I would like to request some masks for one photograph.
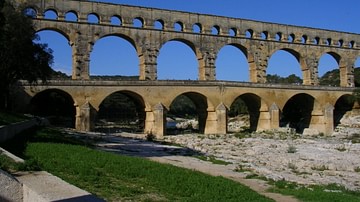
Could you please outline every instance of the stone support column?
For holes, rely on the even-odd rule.
[[[69,44],[72,48],[73,55],[72,56],[72,79],[85,80],[89,79],[90,77],[89,73],[90,53],[92,49],[93,43],[86,34],[83,34],[79,32],[77,32],[73,41]]]
[[[325,135],[325,124],[324,126],[325,121],[324,110],[322,109],[313,109],[313,110],[311,114],[311,118],[310,122],[309,129],[315,130],[319,133],[324,133]],[[313,131],[312,134],[314,133]]]
[[[270,113],[267,107],[261,107],[259,113],[257,126],[256,130],[258,131],[267,130],[271,129],[271,118]]]
[[[79,107],[77,104],[75,105],[76,109],[76,122],[75,126],[76,130],[80,131],[84,131],[88,132],[93,130],[94,129],[95,111],[95,110],[87,100],[83,105]]]
[[[315,86],[319,85],[318,74],[318,58],[316,58],[315,54],[309,53],[310,55],[304,56],[306,57],[305,62],[306,67],[302,67],[303,83],[305,85],[315,85]]]
[[[226,134],[227,132],[227,110],[226,106],[222,103],[216,108],[217,124],[217,134]]]
[[[209,49],[202,52],[202,58],[198,59],[200,60],[199,65],[200,63],[199,72],[199,77],[198,75],[199,80],[215,80],[216,78],[215,65],[216,55],[217,55],[214,50],[210,49]]]
[[[324,123],[325,127],[324,132],[326,135],[331,135],[333,133],[334,129],[334,106],[333,106],[329,103],[328,102],[325,106],[324,111]]]
[[[270,128],[273,129],[278,129],[280,126],[280,111],[278,106],[274,103],[273,103],[270,108],[269,113],[270,111]]]
[[[142,47],[142,50],[139,56],[140,60],[140,75],[139,79],[142,80],[157,80],[157,59],[159,51],[159,50],[156,46],[148,44],[144,44]]]
[[[354,79],[354,65],[353,67],[354,62],[349,58],[342,58],[339,68],[340,70],[340,86],[343,87],[353,87],[355,86]]]
[[[250,72],[250,82],[259,83],[266,83],[266,69],[268,65],[269,55],[269,51],[264,43],[265,42],[259,42],[258,45],[252,45],[249,51],[251,55],[248,56]]]
[[[160,103],[158,103],[158,104],[154,106],[153,113],[154,123],[152,131],[151,131],[153,135],[154,135],[159,139],[163,138],[164,135],[166,135],[166,119],[167,109]]]

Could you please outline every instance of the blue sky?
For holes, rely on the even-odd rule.
[[[298,1],[270,0],[245,1],[235,0],[141,0],[103,0],[102,2],[168,9],[240,18],[270,22],[326,29],[356,33],[360,33],[360,1],[354,0],[306,0]],[[90,58],[90,75],[139,75],[139,61],[134,48],[126,40],[116,37],[106,37],[96,42]],[[198,64],[194,54],[189,47],[179,42],[167,42],[160,51],[158,59],[158,79],[189,79],[196,80],[198,75]],[[220,52],[216,61],[217,80],[248,81],[248,65],[243,54],[236,48],[226,45]],[[52,31],[43,31],[39,33],[42,43],[47,43],[54,52],[54,69],[71,74],[71,49],[64,37]],[[286,52],[278,51],[270,58],[267,73],[285,76],[295,74],[301,77],[300,67],[296,59]],[[319,76],[330,70],[338,67],[335,61],[330,55],[325,55],[320,59],[319,70]],[[355,65],[360,67],[360,58]]]

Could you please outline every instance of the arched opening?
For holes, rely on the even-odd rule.
[[[73,11],[70,11],[66,13],[65,16],[65,21],[76,22],[78,21],[78,17],[77,13]]]
[[[90,14],[89,14],[87,19],[88,21],[88,23],[92,23],[96,24],[100,23],[100,20],[98,15],[93,13],[92,13]]]
[[[133,27],[139,28],[143,28],[144,26],[144,20],[142,18],[138,17],[136,18],[134,18],[133,21]]]
[[[200,23],[195,23],[193,26],[193,32],[196,33],[201,33],[202,31],[202,27]]]
[[[301,43],[306,44],[308,42],[308,38],[307,35],[303,35],[301,39]]]
[[[320,38],[319,37],[315,37],[313,40],[313,44],[318,45],[320,44]]]
[[[326,40],[326,45],[331,46],[329,45],[334,45],[332,44],[332,40],[333,39],[329,38],[327,39]]]
[[[295,35],[294,34],[290,34],[288,37],[288,42],[293,43],[294,43],[295,39]]]
[[[32,18],[36,18],[37,16],[37,11],[33,8],[27,7],[29,8],[25,8],[23,11],[23,14],[28,17]]]
[[[167,114],[167,134],[192,133],[199,133],[204,134],[207,117],[207,101],[206,97],[200,94],[193,92],[187,92],[189,93],[184,93],[176,97],[171,104],[169,110]]]
[[[146,116],[145,109],[145,105],[143,100],[141,96],[133,92],[127,91],[120,91],[113,93],[106,97],[99,106],[99,110],[96,117],[95,127],[97,131],[108,133],[128,132],[131,133],[143,133],[144,131]]]
[[[90,56],[90,71],[91,79],[102,79],[129,80],[138,80],[139,76],[139,59],[136,50],[130,41],[131,40],[121,36],[108,36],[98,40],[94,45],[93,50]]]
[[[270,57],[267,69],[267,83],[274,83],[291,84],[295,84],[297,85],[302,84],[302,74],[301,67],[299,61],[299,57],[300,57],[298,53],[292,50],[288,49],[284,49],[282,50],[278,50]]]
[[[248,38],[253,38],[253,30],[249,29],[245,32],[245,37]]]
[[[110,24],[116,26],[121,26],[122,25],[122,21],[120,16],[115,15],[113,16],[112,16],[110,20]]]
[[[30,113],[34,115],[39,116],[45,117],[49,120],[51,124],[58,126],[74,128],[75,124],[75,120],[76,112],[74,104],[74,101],[71,96],[67,93],[61,90],[55,89],[50,89],[41,92],[37,94],[31,99],[30,106]]]
[[[181,22],[175,22],[174,25],[174,31],[182,32],[183,30],[183,23]]]
[[[219,35],[220,33],[220,27],[218,25],[214,25],[211,30],[211,33],[214,35]]]
[[[318,66],[318,71],[319,81],[320,85],[329,86],[340,86],[340,73],[339,64],[340,56],[334,53],[326,53],[324,54],[323,54],[319,61]]]
[[[154,28],[156,29],[163,30],[164,28],[164,21],[162,20],[156,20],[154,23]]]
[[[175,41],[169,41],[164,44],[159,51],[158,62],[157,69],[158,67],[158,80],[198,80],[198,64],[194,49],[191,48],[190,43],[179,41],[173,40]]]
[[[275,37],[275,41],[281,41],[282,39],[282,33],[278,32],[279,33],[276,33]]]
[[[68,39],[64,37],[64,35],[59,33],[59,32],[51,30],[43,30],[36,33],[39,37],[39,41],[33,41],[36,43],[47,44],[49,48],[54,52],[52,52],[53,58],[53,62],[52,66],[51,66],[54,71],[53,76],[53,78],[60,79],[70,78],[70,76],[72,73],[72,50],[69,44],[69,43]]]
[[[286,103],[282,111],[280,121],[280,127],[286,127],[293,128],[295,129],[297,133],[302,133],[305,128],[309,128],[311,120],[311,115],[313,110],[314,104],[315,99],[311,96],[307,94],[303,93],[292,96]]]
[[[269,32],[265,31],[261,33],[261,39],[266,40],[268,39],[268,33]]]
[[[56,11],[52,9],[48,9],[50,10],[46,10],[44,14],[44,19],[56,20],[58,19],[58,15]]]
[[[258,130],[257,129],[258,121],[260,113],[261,102],[261,98],[258,96],[254,94],[250,93],[246,93],[236,98],[230,107],[230,109],[228,115],[228,131],[231,132],[238,132],[245,131],[249,132]]]
[[[340,97],[335,104],[334,109],[334,127],[336,127],[340,124],[342,119],[346,114],[348,112],[352,110],[353,108],[355,99],[353,95],[344,95]]]
[[[217,56],[216,63],[216,74],[217,80],[238,81],[243,81],[248,82],[250,77],[249,74],[249,65],[247,59],[247,55],[246,57],[247,52],[245,48],[238,45],[227,45],[220,49],[220,50]]]
[[[233,37],[237,36],[237,29],[235,28],[230,28],[229,31],[229,36],[233,36]]]
[[[349,44],[349,48],[354,48],[355,46],[355,42],[354,41],[350,41]]]
[[[355,62],[354,67],[354,79],[355,87],[360,87],[360,58],[359,56]]]
[[[337,44],[338,47],[342,47],[344,43],[345,42],[341,39],[340,39]]]

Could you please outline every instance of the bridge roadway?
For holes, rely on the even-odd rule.
[[[42,98],[44,94],[51,92],[60,92],[70,98],[75,112],[75,129],[82,131],[89,131],[93,130],[95,117],[101,103],[109,96],[116,92],[121,92],[133,100],[136,105],[138,114],[143,121],[144,133],[151,133],[159,137],[166,135],[166,114],[172,102],[180,95],[184,95],[191,99],[197,108],[200,132],[206,134],[227,134],[227,114],[231,106],[237,98],[241,98],[246,104],[250,115],[250,127],[254,130],[265,130],[279,128],[282,124],[280,119],[289,123],[296,121],[302,122],[303,127],[316,130],[320,133],[329,134],[333,132],[335,123],[339,114],[343,115],[345,111],[353,109],[354,103],[347,103],[353,92],[354,88],[294,85],[265,84],[222,81],[159,80],[153,81],[148,80],[124,81],[69,80],[52,80],[45,84],[32,86],[24,81],[20,82],[17,89],[13,95],[14,107],[20,111],[29,112],[32,101],[36,98]]]

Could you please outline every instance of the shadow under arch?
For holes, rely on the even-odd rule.
[[[298,133],[302,133],[303,132],[305,128],[309,128],[312,116],[312,112],[314,107],[315,102],[315,98],[305,93],[301,93],[293,96],[288,100],[283,108],[281,115],[280,122],[280,127],[288,127],[296,129],[297,134]]]
[[[125,131],[123,132],[139,133],[143,133],[144,131],[146,116],[145,107],[145,103],[142,97],[138,94],[134,92],[125,90],[115,92],[107,96],[101,103],[98,110],[95,123],[97,132],[98,131],[110,133]]]
[[[75,124],[76,110],[74,105],[74,101],[71,95],[66,92],[62,90],[56,89],[48,89],[38,93],[31,99],[30,103],[29,112],[34,115],[48,118],[51,124],[61,126],[74,128]]]
[[[343,118],[345,114],[353,109],[355,101],[355,97],[353,95],[347,94],[348,95],[343,95],[339,98],[337,100],[334,107],[334,128],[335,128],[341,123],[341,119]]]
[[[185,116],[188,115],[198,120],[198,129],[192,128],[193,132],[197,132],[201,134],[204,134],[206,125],[207,115],[208,117],[207,111],[208,107],[207,98],[203,95],[199,93],[195,92],[186,92],[177,96],[172,102],[169,108],[168,116],[169,115],[174,117],[179,116],[184,116],[180,118],[189,118]],[[180,113],[181,109],[177,110],[174,108],[179,107],[179,105],[185,106],[186,109],[184,109]]]
[[[245,124],[245,128],[248,127],[250,131],[256,131],[257,129],[260,113],[261,103],[261,99],[258,95],[251,93],[246,93],[237,97],[230,106],[229,117],[236,117],[236,116],[248,114],[249,116],[249,124],[247,127]]]

